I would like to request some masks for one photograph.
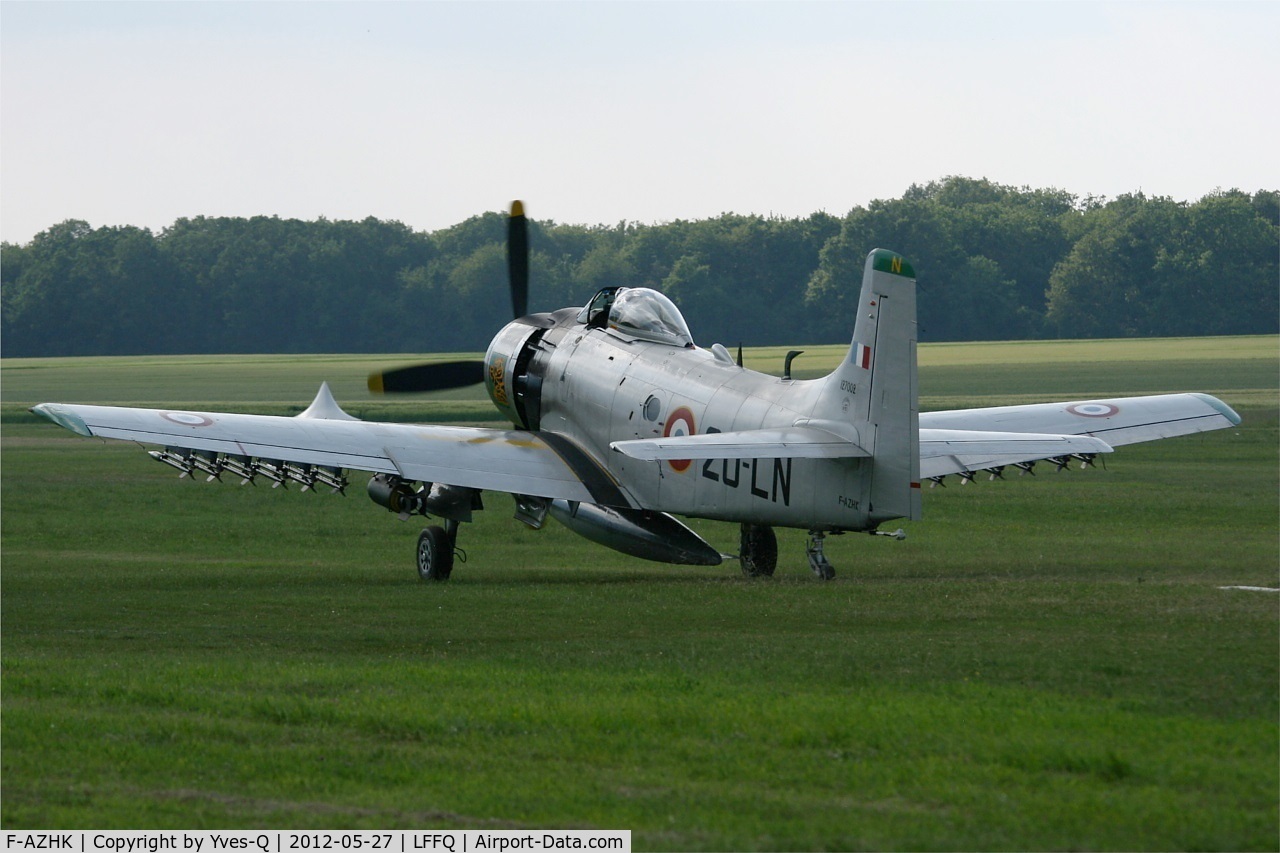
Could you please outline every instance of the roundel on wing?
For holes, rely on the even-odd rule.
[[[664,437],[692,436],[696,434],[696,428],[693,414],[688,407],[682,406],[677,408],[669,415],[664,428]],[[672,469],[678,472],[686,471],[691,463],[690,459],[667,460]]]
[[[1113,405],[1098,403],[1083,403],[1067,406],[1066,411],[1079,416],[1088,417],[1109,417],[1119,412],[1119,408]]]
[[[159,416],[173,423],[184,426],[195,427],[205,427],[210,426],[214,423],[213,420],[202,415],[184,412],[161,412]]]

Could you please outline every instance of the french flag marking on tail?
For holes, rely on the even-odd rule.
[[[872,354],[872,348],[860,343],[855,346],[855,363],[864,369],[870,369]]]

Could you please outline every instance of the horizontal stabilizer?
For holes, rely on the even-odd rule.
[[[920,477],[924,479],[1000,466],[1080,454],[1110,453],[1112,449],[1106,442],[1089,436],[922,428],[920,432]]]
[[[855,443],[822,429],[805,426],[715,433],[613,442],[610,448],[633,458],[644,460],[707,459],[733,458],[742,459],[777,458],[836,458],[869,457],[870,453]]]

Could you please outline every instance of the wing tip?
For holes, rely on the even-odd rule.
[[[1232,426],[1238,425],[1242,422],[1242,418],[1229,406],[1219,399],[1211,395],[1202,393],[1193,393],[1192,395],[1208,405],[1228,420]]]
[[[92,437],[93,433],[82,418],[70,411],[55,404],[43,403],[30,408],[29,411],[77,434],[86,437]]]

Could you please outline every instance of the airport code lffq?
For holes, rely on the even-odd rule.
[[[21,831],[4,833],[5,853],[28,851],[68,851],[72,853],[231,853],[311,853],[315,851],[355,851],[381,853],[507,853],[511,851],[609,851],[613,853],[631,853],[631,830],[492,830],[362,831],[193,831],[147,830],[143,831],[85,831],[47,832]]]

